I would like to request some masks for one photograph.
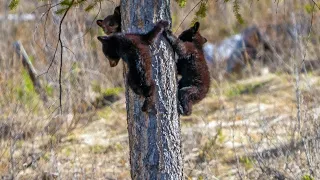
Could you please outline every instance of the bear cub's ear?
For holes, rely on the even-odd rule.
[[[120,6],[117,6],[114,10],[114,15],[121,16],[120,10]]]
[[[208,42],[207,41],[207,39],[206,38],[202,38],[204,39],[204,43]]]
[[[102,27],[102,24],[103,20],[98,20],[96,21],[97,25],[100,25],[98,26]]]
[[[198,32],[200,25],[200,23],[199,22],[195,22],[194,26],[192,28],[194,32],[194,33]]]

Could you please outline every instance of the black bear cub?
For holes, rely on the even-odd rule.
[[[144,96],[145,100],[141,110],[145,112],[149,110],[154,106],[155,84],[152,78],[152,68],[151,66],[152,56],[149,45],[158,39],[159,35],[169,26],[169,22],[160,20],[151,31],[145,34],[125,34],[119,33],[108,36],[99,36],[98,38],[101,42],[104,55],[108,58],[111,67],[116,66],[121,58],[128,64],[127,82],[129,86],[136,94]]]
[[[121,19],[120,6],[117,6],[114,11],[114,14],[112,15],[107,16],[104,20],[97,20],[97,24],[102,28],[104,32],[108,35],[113,34],[111,33],[121,32]]]
[[[178,96],[180,104],[179,110],[181,115],[190,115],[192,112],[192,105],[201,101],[205,97],[209,90],[210,83],[210,79],[209,72],[204,56],[202,48],[204,43],[206,43],[206,39],[200,35],[199,30],[200,22],[195,22],[194,26],[183,32],[181,34],[178,38],[173,35],[171,31],[168,30],[163,33],[178,55],[177,66],[178,73],[183,77],[179,80],[178,87]]]

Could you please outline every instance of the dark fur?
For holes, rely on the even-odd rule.
[[[178,91],[179,101],[181,106],[180,110],[180,114],[185,115],[190,115],[192,112],[192,105],[201,101],[205,97],[209,90],[210,82],[210,78],[208,68],[204,56],[202,48],[204,43],[208,40],[201,36],[198,30],[200,25],[197,21],[194,26],[187,30],[186,30],[177,38],[169,31],[165,31],[166,37],[178,55],[177,67],[178,73],[183,77],[179,80]]]
[[[108,35],[113,34],[111,33],[121,32],[121,19],[120,6],[117,6],[114,11],[114,14],[112,15],[107,16],[104,20],[97,20],[97,24],[102,28],[104,32]]]
[[[168,27],[169,23],[166,21],[159,21],[153,29],[149,33],[145,34],[123,34],[119,33],[108,36],[99,36],[98,39],[102,42],[103,51],[105,55],[108,59],[111,67],[116,66],[121,58],[127,63],[128,67],[127,82],[130,87],[136,94],[144,96],[146,98],[142,107],[142,111],[146,111],[151,109],[154,104],[154,98],[155,84],[152,78],[152,69],[151,65],[152,55],[149,47],[153,42],[157,40],[160,34],[162,34],[163,30]]]
[[[241,33],[242,35],[242,41],[238,41],[237,47],[227,60],[227,74],[226,75],[233,73],[240,75],[242,71],[242,69],[248,65],[252,66],[253,64],[253,60],[257,59],[257,57],[259,49],[262,49],[266,51],[271,51],[271,47],[269,45],[264,39],[261,34],[259,30],[256,26],[251,27],[247,28]]]
[[[246,52],[251,59],[256,59],[257,57],[258,49],[259,45],[262,45],[263,49],[266,50],[271,50],[271,48],[267,42],[262,37],[262,36],[258,27],[254,26],[246,29],[242,32],[244,44],[245,46]]]

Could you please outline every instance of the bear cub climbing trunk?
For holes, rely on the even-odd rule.
[[[181,144],[181,137],[179,117],[177,109],[177,79],[174,55],[171,47],[161,34],[159,39],[151,44],[152,64],[152,78],[155,83],[155,110],[146,113],[141,111],[144,98],[136,94],[126,85],[126,98],[127,116],[129,139],[130,153],[131,179],[167,179],[178,180],[183,179],[183,168]],[[122,33],[145,33],[150,31],[159,20],[165,20],[171,22],[170,11],[170,0],[151,0],[147,1],[141,0],[121,0],[120,8]],[[124,65],[124,73],[126,74],[128,69]]]

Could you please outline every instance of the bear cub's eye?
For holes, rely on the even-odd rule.
[[[113,22],[109,22],[109,26],[113,26],[115,24]]]

